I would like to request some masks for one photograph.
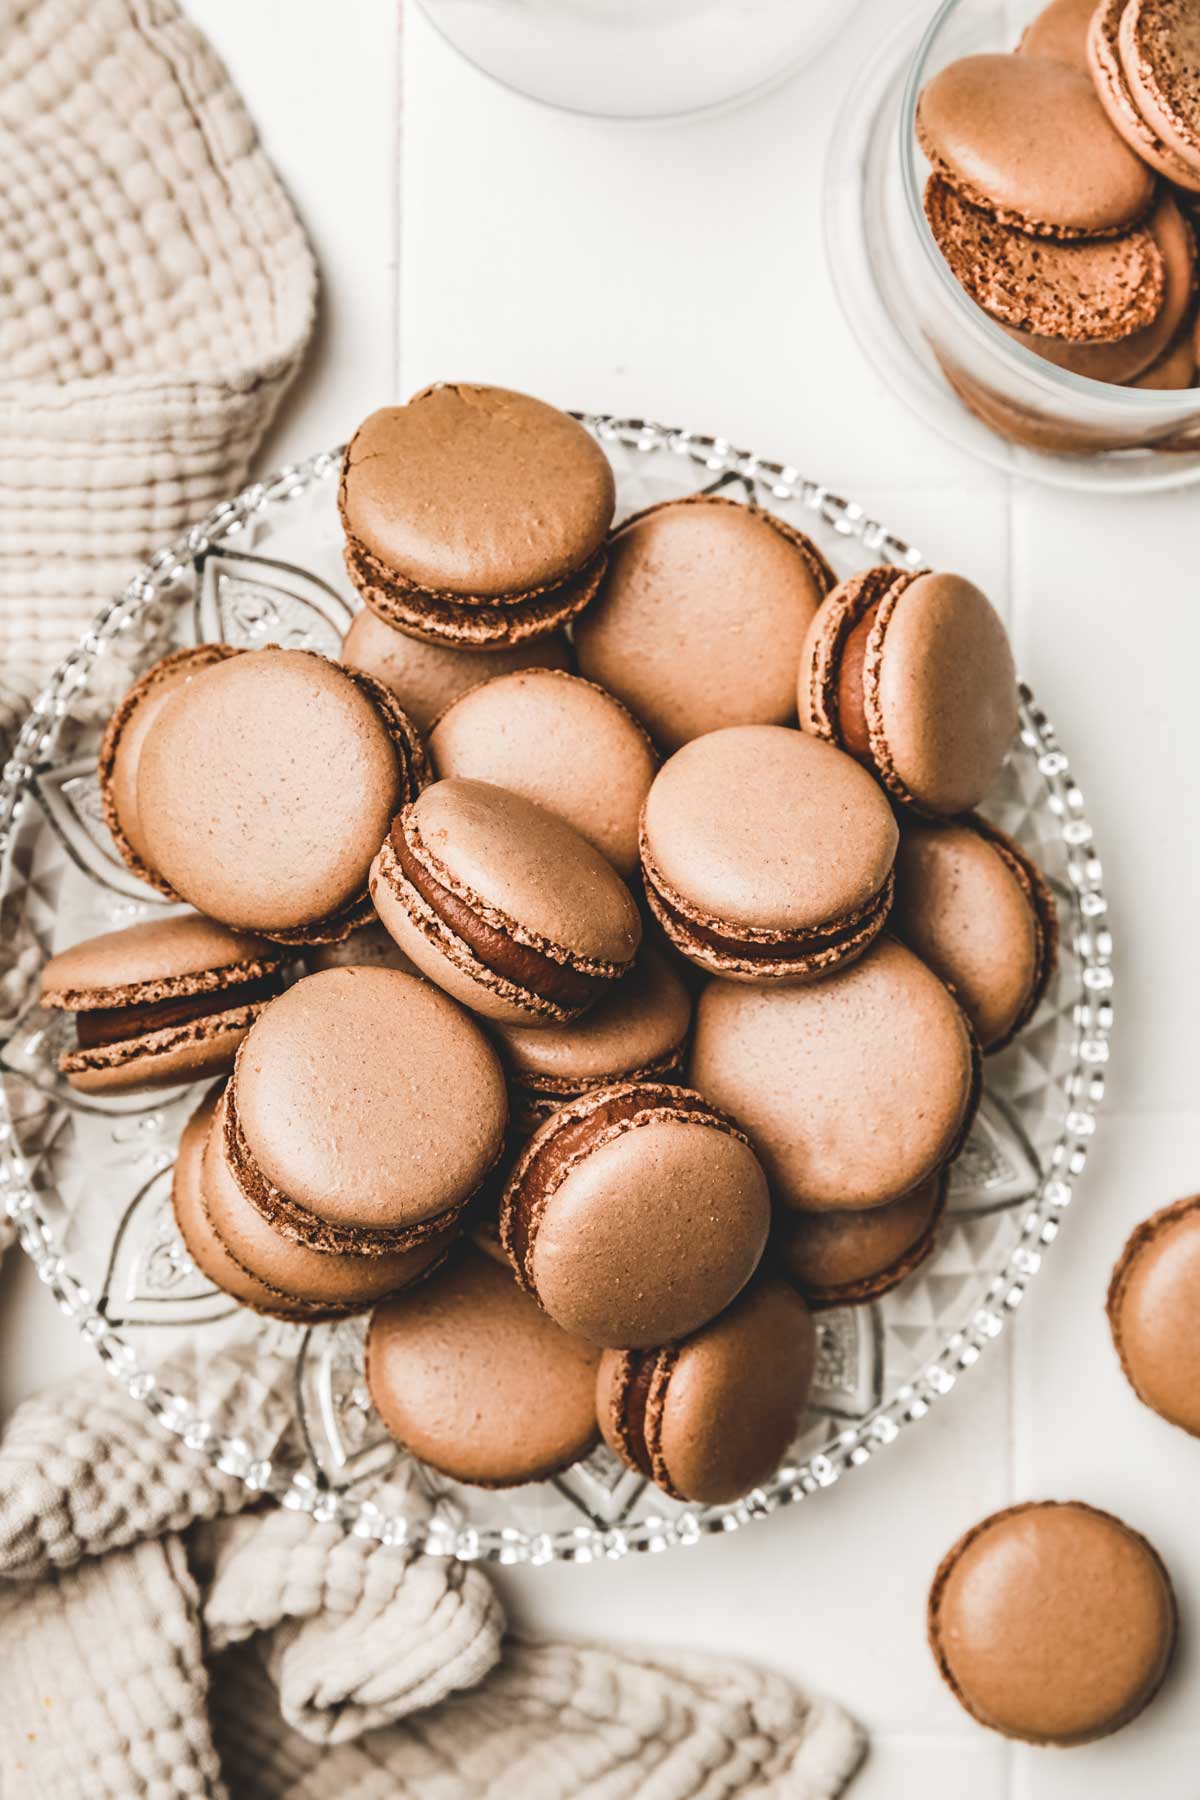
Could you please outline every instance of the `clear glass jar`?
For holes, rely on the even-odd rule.
[[[826,233],[835,284],[853,330],[883,376],[921,416],[966,448],[1007,471],[1060,485],[1125,490],[1168,487],[1200,479],[1200,389],[1160,391],[1118,387],[1059,369],[1014,340],[968,297],[941,256],[924,217],[922,198],[929,167],[915,138],[915,113],[922,87],[939,69],[965,55],[1012,50],[1025,24],[1041,10],[1042,0],[943,0],[924,30],[910,22],[880,50],[849,98],[831,144],[826,179]]]
[[[528,96],[570,111],[608,118],[660,120],[728,105],[774,85],[816,54],[856,9],[858,0],[421,0],[422,8],[443,36],[471,62],[504,84]]]

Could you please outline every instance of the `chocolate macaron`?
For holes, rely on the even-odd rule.
[[[913,573],[884,566],[853,575],[827,598],[810,628],[799,675],[800,718],[805,730],[848,751],[871,769],[895,799],[916,812],[935,817],[954,816],[976,805],[997,777],[1018,728],[1017,678],[1007,634],[997,613],[980,590],[959,576],[929,572]]]
[[[500,1239],[522,1285],[564,1329],[605,1347],[636,1348],[668,1342],[692,1332],[724,1310],[752,1277],[766,1242],[771,1210],[766,1177],[744,1133],[725,1113],[692,1091],[671,1085],[626,1083],[586,1095],[555,1113],[530,1140],[511,1173],[501,1201]]]
[[[1194,0],[1128,0],[1120,17],[1118,44],[1122,67],[1136,109],[1155,136],[1188,170],[1194,179],[1200,172],[1200,24]]]
[[[211,642],[174,651],[151,666],[126,694],[107,724],[97,761],[103,814],[117,849],[127,866],[142,880],[170,899],[179,898],[163,875],[147,860],[148,853],[138,808],[137,783],[141,749],[150,728],[168,699],[201,671],[242,652],[232,645]]]
[[[596,441],[566,413],[528,396],[500,388],[446,383],[425,388],[404,406],[380,409],[361,425],[346,450],[339,492],[348,574],[364,601],[390,625],[437,642],[480,649],[510,646],[557,630],[593,599],[605,567],[605,541],[616,501],[612,468]]]
[[[575,643],[581,673],[618,695],[644,724],[665,754],[705,732],[742,723],[788,724],[795,718],[795,698],[789,683],[812,613],[837,579],[811,540],[771,513],[722,496],[699,494],[650,507],[622,523],[610,542],[608,571],[596,601],[575,625]]]
[[[884,794],[852,758],[791,728],[740,725],[692,740],[667,761],[651,786],[643,811],[641,845],[647,900],[672,945],[699,967],[732,980],[760,984],[811,980],[861,956],[882,929],[891,903],[897,828]]]
[[[682,1071],[692,1007],[688,989],[664,956],[644,945],[632,970],[577,1022],[550,1030],[500,1024],[493,1030],[508,1075],[514,1126],[531,1133],[562,1105],[595,1089],[629,1081],[674,1081]]]
[[[370,916],[367,872],[391,816],[417,792],[429,773],[419,736],[391,693],[371,678],[306,651],[269,648],[237,655],[199,671],[167,698],[144,736],[137,769],[138,821],[148,860],[178,894],[210,916],[283,942],[302,944],[339,938]]]
[[[777,1201],[800,1210],[863,1210],[897,1200],[931,1177],[957,1154],[973,1119],[981,1085],[980,1056],[966,1016],[940,979],[898,941],[885,935],[861,960],[816,984],[762,988],[711,980],[697,1000],[688,1075],[691,1084],[740,1121],[763,1161]]]
[[[705,1504],[729,1503],[768,1481],[783,1460],[807,1409],[816,1359],[816,1334],[810,1312],[795,1292],[779,1280],[757,1281],[719,1318],[679,1343],[636,1350],[605,1350],[596,1380],[596,1412],[605,1442],[628,1467],[638,1470],[674,1499]]]
[[[943,67],[923,87],[915,118],[918,140],[937,175],[967,201],[997,221],[1029,234],[1059,239],[1104,237],[1126,231],[1145,215],[1154,193],[1154,175],[1114,130],[1086,72],[1054,59],[985,53],[961,58]]]
[[[481,1187],[502,1152],[508,1107],[502,1072],[494,1051],[472,1019],[430,984],[385,968],[343,968],[306,977],[266,1010],[242,1045],[226,1095],[222,1154],[242,1194],[281,1235],[313,1250],[380,1256],[413,1248],[446,1231]]]
[[[392,691],[420,731],[427,732],[437,717],[459,697],[482,682],[519,669],[539,667],[569,670],[572,666],[571,645],[561,632],[536,638],[505,648],[483,651],[430,641],[395,629],[366,606],[357,613],[343,640],[339,657],[345,665],[366,672]]]
[[[1029,1022],[1045,994],[1056,962],[1057,918],[1053,897],[1042,873],[1014,841],[976,814],[945,825],[907,824],[902,831],[896,866],[896,894],[890,928],[948,984],[966,1013],[985,1053],[1003,1048]]]
[[[205,1079],[230,1069],[238,1046],[263,1008],[281,989],[284,958],[278,946],[250,934],[234,932],[206,918],[191,914],[146,921],[78,943],[49,960],[41,975],[41,1004],[47,1008],[75,1013],[76,1046],[61,1053],[58,1066],[72,1088],[85,1093],[122,1093]]]
[[[978,1722],[1009,1737],[1041,1745],[1078,1746],[1106,1736],[1132,1721],[1155,1697],[1169,1669],[1177,1638],[1177,1609],[1170,1579],[1160,1557],[1146,1539],[1114,1516],[1080,1502],[1034,1502],[1011,1507],[986,1518],[960,1538],[939,1566],[929,1596],[927,1633],[938,1668],[958,1700]]]
[[[781,1266],[813,1310],[869,1302],[896,1288],[932,1253],[937,1228],[945,1208],[949,1172],[944,1169],[898,1199],[882,1206],[852,1211],[789,1212],[779,1223],[778,1254]]]
[[[454,702],[436,721],[429,736],[429,749],[437,776],[484,780],[522,795],[565,820],[600,850],[624,878],[630,878],[638,867],[638,825],[641,807],[658,766],[658,757],[645,731],[619,700],[596,684],[559,670],[525,670],[487,680]]]
[[[1149,167],[1178,187],[1200,193],[1200,168],[1165,141],[1143,114],[1133,94],[1124,61],[1120,37],[1128,0],[1099,0],[1092,14],[1088,37],[1089,66],[1096,92],[1114,128]]]
[[[631,967],[641,939],[641,919],[631,894],[605,857],[571,825],[522,796],[483,781],[448,779],[434,783],[396,819],[371,869],[370,891],[380,918],[397,943],[427,977],[486,1018],[506,1023],[554,1025],[576,1020]]]
[[[1191,1197],[1164,1208],[1140,1223],[1132,1233],[1114,1269],[1107,1296],[1107,1313],[1115,1347],[1127,1379],[1142,1402],[1189,1434],[1200,1438],[1200,1197]]]
[[[599,1354],[595,1347],[561,1330],[518,1286],[509,1268],[469,1245],[416,1292],[379,1305],[372,1316],[366,1343],[366,1380],[373,1404],[391,1435],[426,1465],[457,1481],[495,1489],[547,1478],[585,1456],[596,1440],[595,1383]]]

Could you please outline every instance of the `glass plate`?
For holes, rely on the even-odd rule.
[[[169,1198],[174,1146],[199,1090],[109,1100],[72,1094],[55,1073],[65,1023],[35,1003],[40,966],[58,947],[165,909],[116,859],[100,815],[94,765],[100,729],[114,704],[140,671],[173,646],[220,638],[249,647],[278,642],[335,654],[356,603],[342,568],[336,498],[339,452],[328,452],[247,490],[154,558],[105,611],[35,704],[0,784],[0,1196],[43,1280],[112,1372],[164,1425],[250,1487],[363,1534],[460,1558],[538,1563],[659,1550],[767,1517],[878,1454],[954,1385],[1004,1327],[1057,1234],[1092,1137],[1108,1051],[1112,950],[1099,867],[1081,794],[1047,719],[1024,689],[1019,742],[984,810],[1033,854],[1051,880],[1062,915],[1060,969],[1038,1014],[1013,1047],[987,1062],[983,1108],[958,1165],[935,1254],[913,1277],[877,1304],[822,1313],[814,1409],[773,1481],[734,1505],[703,1508],[674,1504],[602,1449],[556,1480],[496,1493],[450,1483],[394,1449],[371,1412],[362,1377],[363,1320],[309,1329],[263,1321],[214,1290],[194,1269],[174,1227]],[[631,420],[585,418],[616,468],[620,514],[703,488],[761,502],[812,535],[842,576],[879,560],[916,568],[919,554],[856,506],[796,472],[718,440]]]

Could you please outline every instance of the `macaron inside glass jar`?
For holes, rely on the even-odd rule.
[[[569,823],[602,852],[625,879],[632,877],[638,868],[638,825],[642,804],[658,767],[658,757],[645,731],[622,703],[597,685],[560,670],[525,670],[487,680],[450,705],[431,728],[429,750],[437,775],[489,782],[524,796]]]
[[[497,387],[441,382],[416,394],[405,406],[380,409],[362,423],[346,450],[338,496],[350,578],[366,605],[397,629],[447,645],[480,649],[507,647],[557,631],[594,597],[606,564],[605,543],[615,504],[615,485],[610,463],[595,440],[570,415],[528,396]]]
[[[774,725],[728,728],[691,741],[664,763],[650,790],[642,814],[641,852],[648,904],[673,947],[703,970],[731,981],[765,984],[814,980],[862,955],[882,930],[891,904],[897,827],[884,793],[851,757],[794,730]]]
[[[940,979],[900,943],[886,934],[862,959],[817,983],[765,988],[710,980],[697,999],[688,1069],[688,1082],[739,1120],[763,1162],[777,1202],[800,1211],[852,1211],[885,1206],[927,1181],[958,1154],[975,1114],[981,1089],[981,1055],[965,1014]]]
[[[809,538],[769,512],[720,495],[698,494],[653,506],[622,522],[610,541],[608,571],[596,600],[574,625],[580,672],[618,696],[644,724],[665,754],[695,737],[733,724],[790,724],[795,718],[795,696],[789,679],[817,604],[836,582],[833,572]]]
[[[761,1259],[771,1219],[766,1175],[744,1132],[729,1116],[694,1092],[668,1084],[626,1083],[585,1095],[552,1115],[530,1141],[514,1165],[500,1202],[501,1243],[522,1285],[564,1329],[605,1347],[639,1348],[684,1337],[720,1313],[746,1285]]]
[[[1016,673],[1007,634],[997,613],[979,589],[960,577],[884,566],[861,572],[840,585],[823,604],[810,629],[799,671],[799,706],[802,726],[815,737],[839,746],[868,767],[896,801],[919,814],[947,818],[975,807],[997,777],[1017,732],[1018,712]]]
[[[391,1436],[428,1466],[457,1481],[495,1489],[548,1478],[584,1457],[596,1441],[595,1390],[598,1350],[564,1331],[521,1289],[504,1263],[467,1245],[418,1291],[381,1304],[372,1314],[365,1351],[366,1379],[372,1402]]]
[[[228,925],[296,945],[338,939],[371,916],[366,883],[371,862],[391,815],[417,793],[429,776],[420,737],[392,694],[370,678],[304,650],[265,649],[240,653],[197,671],[165,700],[141,742],[137,773],[138,821],[148,862],[181,898]]]
[[[231,1069],[238,1046],[262,1010],[282,987],[285,958],[278,945],[247,933],[233,931],[197,914],[144,921],[82,942],[52,957],[41,973],[41,1004],[48,1009],[74,1014],[76,1044],[60,1053],[58,1067],[72,1089],[89,1094],[121,1094],[205,1079]]]
[[[678,1343],[636,1350],[606,1350],[601,1358],[596,1384],[596,1409],[602,1436],[615,1455],[675,1499],[706,1504],[725,1504],[766,1483],[782,1462],[807,1409],[816,1361],[816,1332],[809,1311],[794,1291],[776,1279],[757,1281],[719,1318]]]
[[[482,781],[451,778],[436,782],[395,819],[371,870],[370,891],[380,919],[400,947],[429,979],[482,1016],[501,1023],[552,1026],[577,1020],[631,968],[641,940],[641,918],[631,893],[607,859],[571,825],[523,796]]]
[[[302,979],[264,1013],[243,1044],[227,1091],[219,1152],[240,1192],[280,1235],[311,1250],[379,1257],[413,1249],[452,1227],[500,1159],[507,1121],[507,1100],[500,1062],[476,1023],[434,986],[390,969],[357,967],[325,971]]]

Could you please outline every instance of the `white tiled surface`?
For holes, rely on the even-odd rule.
[[[1200,1798],[1200,1447],[1138,1408],[1116,1369],[1101,1313],[1107,1273],[1128,1229],[1143,1213],[1200,1184],[1200,1110],[1190,1028],[1200,991],[1195,780],[1200,770],[1200,719],[1193,690],[1200,632],[1195,496],[1111,500],[1014,490],[933,437],[882,390],[841,320],[823,260],[820,166],[841,96],[900,0],[871,0],[817,67],[756,105],[703,123],[657,128],[606,127],[546,112],[492,86],[454,58],[410,6],[402,21],[387,0],[190,0],[191,11],[225,54],[309,227],[323,264],[325,295],[318,355],[267,446],[264,468],[342,437],[370,407],[444,375],[524,385],[560,403],[633,412],[720,433],[797,464],[862,501],[940,564],[969,572],[1004,604],[1026,672],[1069,746],[1099,828],[1119,939],[1117,1048],[1107,1116],[1072,1219],[1013,1330],[929,1421],[844,1485],[748,1534],[653,1561],[508,1574],[502,1588],[518,1627],[687,1645],[754,1658],[841,1697],[870,1727],[873,1752],[853,1800],[1190,1800]],[[923,1642],[923,1596],[939,1555],[970,1522],[1012,1498],[1076,1495],[1114,1508],[1151,1534],[1175,1574],[1185,1608],[1184,1654],[1164,1698],[1131,1730],[1093,1749],[1060,1754],[1012,1747],[979,1731],[941,1688]],[[0,1282],[0,1405],[78,1361],[75,1341],[12,1259]]]

